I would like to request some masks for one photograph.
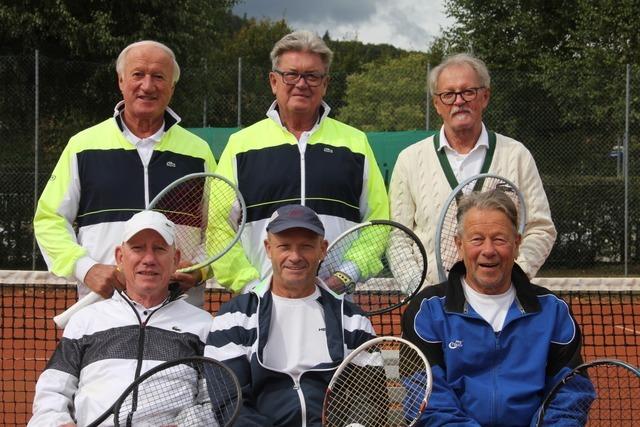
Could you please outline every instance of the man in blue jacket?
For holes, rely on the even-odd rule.
[[[317,214],[308,207],[300,205],[285,205],[274,212],[266,226],[267,238],[264,242],[265,251],[271,262],[273,273],[250,292],[236,297],[221,307],[214,320],[204,355],[223,361],[236,373],[242,387],[243,407],[237,426],[320,426],[324,393],[334,371],[347,354],[374,336],[372,325],[357,306],[330,292],[325,283],[315,276],[319,265],[326,253],[328,244],[324,237],[325,230]]]
[[[434,381],[433,392],[419,425],[437,426],[454,424],[458,426],[526,426],[532,424],[537,410],[549,389],[572,368],[581,363],[581,334],[567,304],[547,289],[530,283],[526,275],[515,262],[521,238],[517,231],[517,210],[508,196],[498,190],[492,192],[472,193],[459,203],[456,243],[462,261],[454,265],[446,282],[425,289],[413,299],[402,318],[402,334],[423,351],[432,365]],[[575,419],[587,419],[572,402],[591,401],[593,396],[564,387],[551,404],[547,413],[557,411],[558,419],[562,417],[561,411]]]

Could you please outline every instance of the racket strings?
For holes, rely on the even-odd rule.
[[[235,379],[229,372],[216,364],[197,361],[178,365],[159,371],[138,384],[136,388],[117,404],[114,413],[114,425],[119,426],[154,426],[163,425],[196,426],[225,426],[232,422],[235,416],[239,402],[239,397]]]
[[[415,350],[401,343],[392,341],[382,341],[359,352],[334,380],[325,408],[325,426],[361,425],[369,427],[386,426],[406,426],[418,417],[424,407],[427,390],[427,377],[431,374],[423,360]]]
[[[352,294],[352,299],[367,313],[374,313],[400,305],[420,287],[426,270],[426,262],[414,239],[403,230],[389,223],[372,223],[359,228],[343,236],[331,246],[324,260],[319,275],[323,280],[338,272],[345,275],[353,281],[347,284],[337,292]]]
[[[587,374],[595,392],[595,399],[587,409],[589,410],[588,425],[609,425],[630,426],[640,420],[640,408],[634,408],[640,400],[640,378],[633,374],[627,369],[612,365],[598,365],[587,369]]]
[[[169,219],[175,223],[176,245],[181,251],[182,259],[195,266],[190,271],[208,264],[207,260],[217,257],[228,249],[237,239],[237,234],[241,231],[239,226],[243,219],[243,204],[234,186],[214,175],[199,174],[173,185],[157,197],[148,208],[164,213]]]
[[[540,426],[553,425],[573,421],[585,426],[635,426],[640,418],[640,408],[637,404],[640,399],[640,377],[629,369],[618,365],[602,364],[588,366],[583,372],[570,375],[545,404],[545,411]],[[555,398],[564,391],[570,395],[568,406],[563,406],[560,398]]]
[[[519,212],[521,208],[520,204],[519,191],[504,179],[497,176],[488,176],[476,179],[472,179],[464,185],[458,188],[456,193],[451,199],[442,218],[440,236],[440,256],[441,266],[446,276],[454,264],[460,260],[455,242],[455,237],[457,233],[458,224],[457,219],[458,204],[462,197],[475,191],[480,192],[485,192],[494,190],[498,190],[503,192],[510,197]]]

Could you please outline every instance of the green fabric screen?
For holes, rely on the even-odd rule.
[[[435,133],[435,131],[417,131],[379,132],[368,132],[367,136],[376,158],[376,160],[380,168],[385,182],[388,186],[391,175],[397,156],[404,148],[429,136]],[[218,160],[231,134],[239,130],[239,128],[189,128],[188,130],[199,136],[209,144],[216,159]]]

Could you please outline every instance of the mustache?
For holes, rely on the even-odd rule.
[[[450,115],[452,116],[458,113],[464,112],[465,113],[471,113],[471,111],[469,108],[462,106],[454,106],[454,108],[452,108]]]

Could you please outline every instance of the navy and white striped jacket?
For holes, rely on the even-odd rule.
[[[333,373],[343,359],[357,347],[375,336],[371,323],[357,306],[336,296],[324,288],[324,284],[319,280],[320,296],[318,300],[324,311],[328,350],[333,362],[319,364],[304,372],[298,377],[264,366],[263,353],[269,337],[273,300],[269,285],[272,277],[268,277],[250,293],[239,295],[223,305],[214,319],[205,350],[205,355],[224,362],[236,373],[242,387],[243,397],[243,408],[236,425],[249,426],[320,426],[324,393]]]

